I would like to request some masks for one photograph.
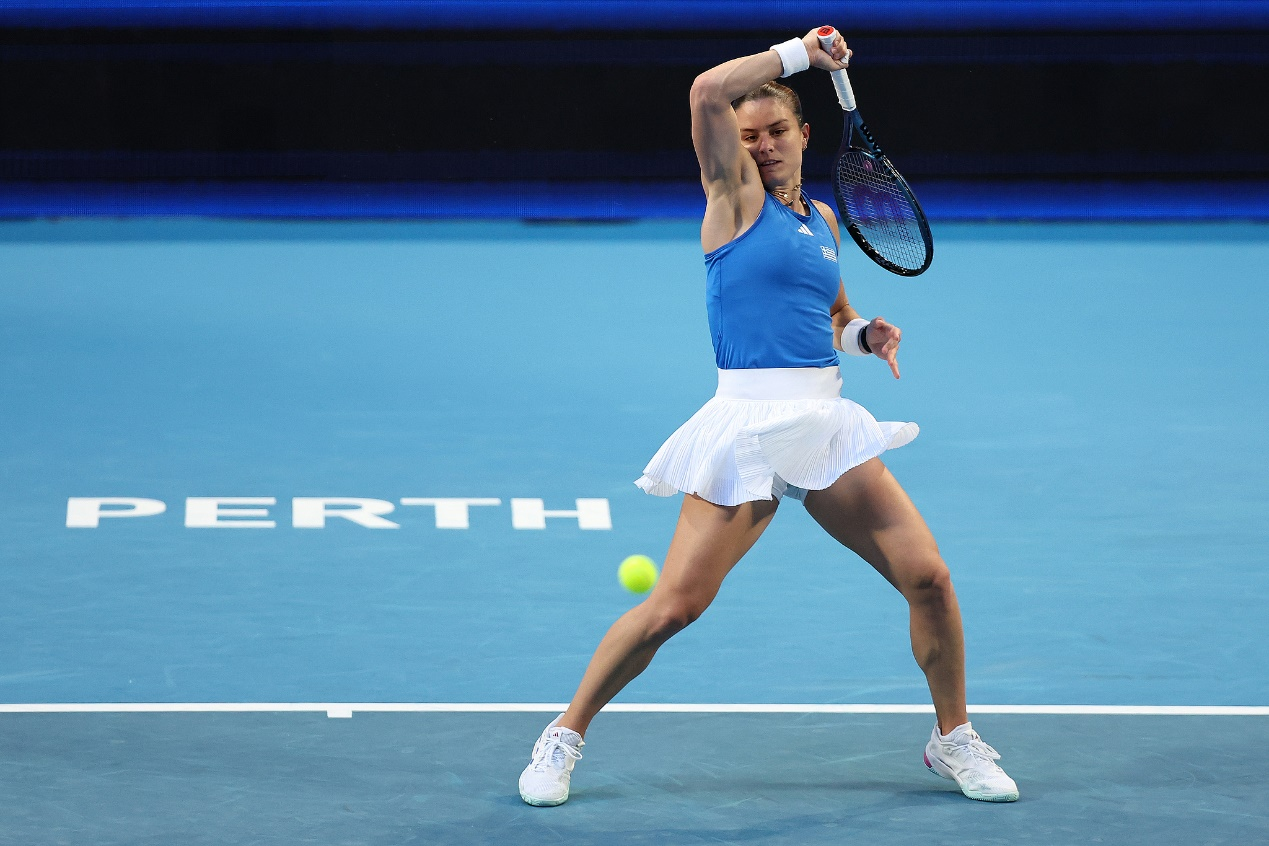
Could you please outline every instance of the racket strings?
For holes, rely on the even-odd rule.
[[[853,150],[839,157],[834,175],[835,187],[848,219],[858,233],[881,257],[899,267],[917,271],[927,265],[928,245],[917,214],[907,194],[886,165],[866,152]]]

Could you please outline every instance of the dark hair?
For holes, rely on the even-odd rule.
[[[735,100],[731,104],[734,110],[747,102],[768,98],[777,100],[787,106],[793,114],[799,127],[805,125],[799,96],[794,90],[776,82],[772,81],[765,84]]]

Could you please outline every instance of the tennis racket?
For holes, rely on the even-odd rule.
[[[917,276],[929,268],[933,255],[933,240],[927,219],[911,189],[879,147],[859,113],[846,70],[830,72],[845,116],[842,141],[831,172],[831,180],[839,214],[852,238],[869,258],[888,271],[905,276]],[[824,26],[816,32],[825,50],[830,49],[837,34],[832,26]]]

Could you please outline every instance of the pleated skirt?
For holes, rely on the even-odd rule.
[[[840,396],[842,382],[838,366],[823,368],[720,370],[718,392],[662,445],[635,484],[651,495],[671,496],[680,492],[696,494],[717,505],[736,505],[747,501],[779,499],[787,494],[801,500],[807,491],[825,489],[850,469],[915,439],[920,429],[914,422],[879,422],[859,404]]]

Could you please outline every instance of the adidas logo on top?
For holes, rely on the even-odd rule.
[[[813,236],[814,234],[805,223],[800,225],[797,231],[802,234]]]

